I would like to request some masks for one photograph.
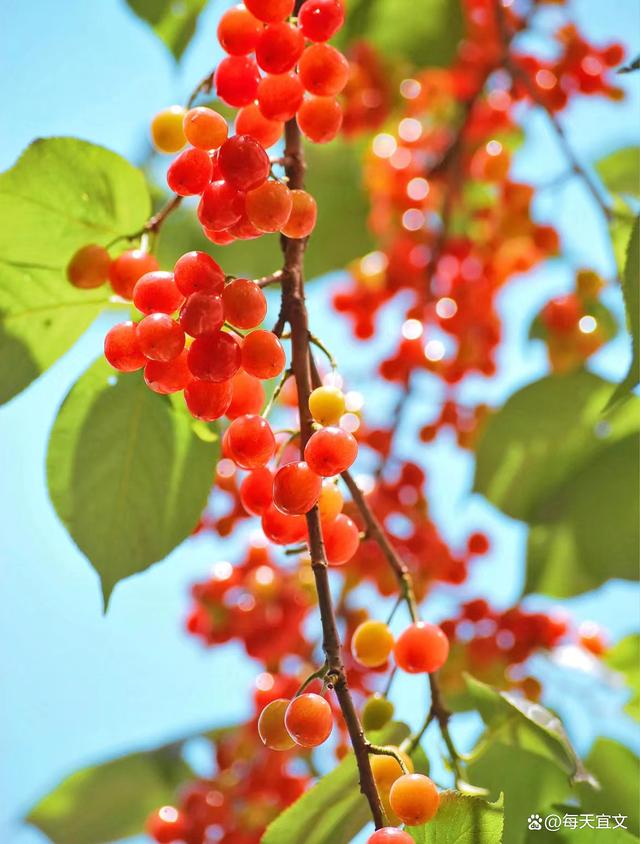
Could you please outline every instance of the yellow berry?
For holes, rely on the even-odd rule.
[[[345,400],[344,395],[339,388],[332,386],[323,386],[315,389],[309,397],[309,409],[315,421],[324,426],[336,425],[345,411]]]
[[[385,664],[394,646],[394,638],[389,628],[384,622],[370,619],[360,624],[355,630],[351,644],[351,648],[354,659],[362,665],[371,668],[378,667]]]
[[[182,149],[186,142],[183,126],[183,122],[186,112],[182,106],[174,105],[162,110],[155,115],[151,123],[151,136],[154,147],[161,153],[174,153]]]
[[[285,714],[290,702],[289,700],[280,698],[272,701],[261,712],[258,722],[258,731],[263,744],[270,749],[284,751],[294,747],[295,743],[288,732],[285,725]]]

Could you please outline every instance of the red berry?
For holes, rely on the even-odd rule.
[[[342,565],[349,561],[356,553],[360,544],[360,534],[357,526],[346,514],[340,513],[335,519],[321,524],[327,562],[333,565]]]
[[[181,841],[187,836],[189,827],[186,819],[181,812],[171,806],[163,806],[148,817],[145,823],[145,831],[160,844],[170,844]]]
[[[286,359],[285,352],[278,338],[271,331],[259,329],[252,332],[245,337],[242,349],[242,366],[250,374],[262,380],[266,380],[277,376],[284,370]]]
[[[184,297],[175,284],[173,272],[154,271],[145,274],[137,281],[133,293],[133,302],[136,308],[143,313],[147,314],[158,312],[170,314],[176,311],[184,301]]]
[[[231,401],[232,393],[231,381],[224,381],[219,383],[197,380],[192,380],[184,390],[185,401],[190,412],[195,418],[208,422],[214,421],[224,415]]]
[[[275,544],[280,545],[291,545],[303,541],[307,535],[307,531],[306,520],[304,516],[283,514],[272,505],[263,513],[261,522],[263,532],[268,539]]]
[[[67,277],[71,284],[80,289],[93,289],[99,287],[107,281],[111,263],[111,259],[108,252],[104,247],[97,244],[88,244],[77,251],[72,257],[67,267]]]
[[[249,135],[253,137],[266,149],[276,144],[282,135],[283,129],[283,121],[270,120],[263,116],[259,108],[254,102],[239,110],[235,124],[235,129],[238,134]]]
[[[179,324],[166,314],[162,313],[152,313],[145,317],[137,326],[137,336],[139,344],[146,358],[158,361],[169,361],[175,359],[183,350],[185,343],[184,331]]]
[[[296,118],[299,128],[304,135],[315,143],[325,143],[334,139],[341,128],[343,117],[342,108],[334,97],[312,97],[304,100],[298,111]]]
[[[414,839],[405,831],[395,827],[385,827],[374,832],[367,841],[367,844],[414,844]]]
[[[248,0],[245,4],[251,14],[259,20],[268,23],[284,20],[292,15],[294,7],[294,0]]]
[[[197,210],[198,218],[203,227],[216,231],[220,231],[231,226],[241,218],[243,212],[244,196],[234,187],[223,180],[218,180],[208,184],[203,193]]]
[[[263,232],[277,232],[286,224],[291,214],[292,204],[291,192],[287,186],[280,182],[269,180],[259,187],[247,193],[245,200],[245,208],[248,218],[256,228]]]
[[[227,245],[235,241],[237,239],[227,230],[218,230],[218,231],[204,227],[203,229],[203,233],[207,239],[216,244],[222,246]]]
[[[218,263],[205,252],[193,251],[181,255],[174,268],[174,282],[182,294],[187,297],[196,292],[212,293],[221,293],[224,286],[224,274]]]
[[[262,516],[271,505],[273,501],[273,474],[268,468],[262,467],[252,471],[245,477],[240,486],[239,493],[241,502],[245,510],[250,514],[256,516]]]
[[[273,503],[281,512],[291,515],[303,515],[311,510],[317,504],[322,488],[322,480],[318,475],[311,471],[305,462],[293,462],[281,466],[276,473],[273,484]]]
[[[179,320],[184,331],[192,337],[199,337],[203,335],[217,333],[221,328],[224,322],[224,312],[222,299],[221,295],[198,292],[188,297],[181,310]]]
[[[296,697],[290,702],[285,715],[285,723],[287,730],[296,743],[303,747],[315,747],[327,740],[333,730],[333,715],[329,704],[322,696],[312,693],[305,693]]]
[[[150,389],[161,394],[169,394],[185,389],[192,379],[192,376],[187,365],[187,353],[185,349],[181,354],[173,360],[168,362],[148,361],[144,370],[144,379]]]
[[[232,325],[242,329],[252,329],[259,325],[265,317],[267,312],[267,303],[264,294],[259,286],[252,280],[237,277],[225,286],[222,297],[224,305],[224,312],[226,320]]]
[[[218,163],[223,179],[238,190],[247,191],[257,187],[267,180],[270,169],[269,158],[264,149],[254,138],[248,135],[235,135],[227,140],[220,149],[218,157]]]
[[[228,135],[228,124],[222,115],[210,108],[201,106],[190,109],[186,114],[183,120],[183,128],[185,136],[192,146],[202,150],[211,150],[218,149],[226,139]]]
[[[541,315],[541,319],[548,329],[564,334],[573,332],[583,314],[583,310],[580,302],[578,298],[575,294],[569,294],[564,296],[558,297],[548,302],[543,309]]]
[[[257,378],[240,369],[232,379],[233,391],[233,395],[231,403],[226,414],[229,419],[233,419],[245,414],[256,414],[260,412],[265,402],[265,392],[263,387],[261,381]]]
[[[278,75],[269,75],[261,79],[257,89],[258,105],[263,116],[270,120],[286,121],[294,117],[303,100],[304,92],[303,87],[297,75],[289,73]]]
[[[242,5],[237,5],[225,11],[220,19],[217,30],[218,41],[226,52],[231,55],[238,56],[249,54],[255,49],[259,36],[263,28],[259,21]]]
[[[229,56],[222,60],[215,71],[214,80],[218,97],[231,106],[236,107],[245,106],[255,100],[260,79],[259,69],[254,61],[244,56]]]
[[[261,415],[249,414],[237,418],[231,423],[226,433],[229,456],[240,468],[251,469],[265,466],[274,454],[276,446],[275,438],[268,422]]]
[[[357,441],[350,433],[339,427],[330,426],[321,429],[313,433],[306,445],[304,452],[305,459],[311,468],[318,474],[324,477],[328,477],[339,474],[347,470],[353,463],[357,457],[358,449]]]
[[[344,55],[330,45],[322,43],[323,44],[314,44],[306,48],[299,62],[299,73],[302,84],[308,92],[320,96],[333,96],[341,92],[347,83],[349,75],[349,64]]]
[[[304,36],[312,41],[321,42],[329,40],[341,27],[344,21],[344,9],[340,0],[307,0],[302,5],[298,13],[298,24]]]
[[[145,251],[138,249],[125,251],[112,262],[109,272],[109,277],[113,292],[125,299],[131,300],[133,296],[133,290],[137,281],[145,274],[159,269],[158,261],[154,256]]]
[[[215,334],[207,334],[196,338],[191,345],[188,352],[188,365],[193,376],[199,379],[218,383],[230,380],[240,368],[240,347],[236,339],[226,331],[220,331]]]
[[[432,673],[440,669],[446,661],[449,651],[449,641],[440,627],[426,622],[417,622],[406,628],[396,641],[394,652],[395,659],[398,667],[409,673]]]
[[[315,226],[317,217],[317,205],[315,199],[307,191],[297,189],[290,191],[292,202],[292,209],[288,220],[281,230],[286,237],[297,239],[307,237],[313,230]]]
[[[232,235],[234,239],[245,240],[251,240],[261,237],[263,233],[253,225],[246,215],[246,211],[237,222],[227,229],[227,232]]]
[[[123,372],[131,372],[142,368],[145,364],[146,360],[138,342],[137,327],[133,322],[127,321],[114,326],[107,332],[104,342],[104,351],[105,357],[112,367]]]
[[[487,553],[490,547],[489,539],[486,534],[477,531],[469,536],[467,544],[468,551],[470,554],[483,555]]]
[[[194,148],[190,148],[179,154],[168,168],[167,175],[167,184],[172,191],[181,196],[186,196],[200,194],[211,180],[212,174],[212,164],[210,156],[206,151]]]
[[[297,27],[285,22],[269,24],[261,33],[256,44],[256,60],[261,69],[267,73],[274,74],[281,74],[292,70],[298,61],[304,49],[304,36]]]

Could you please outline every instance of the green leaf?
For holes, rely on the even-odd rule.
[[[3,376],[0,388],[0,402],[6,401],[24,389],[73,345],[107,303],[109,294],[108,288],[84,291],[73,288],[65,278],[66,265],[75,251],[87,243],[106,244],[117,236],[138,230],[150,213],[150,200],[143,174],[119,156],[101,147],[72,138],[50,138],[33,142],[12,168],[0,175],[0,356],[3,362]]]
[[[136,15],[148,23],[173,54],[175,58],[179,59],[189,43],[195,31],[198,18],[206,4],[207,0],[158,0],[126,0],[129,6]]]
[[[619,150],[599,160],[595,165],[595,169],[609,192],[640,197],[640,147],[628,147]]]
[[[640,762],[635,754],[627,747],[607,738],[598,738],[587,758],[586,763],[597,779],[600,787],[596,789],[586,784],[582,784],[578,787],[581,809],[597,814],[622,814],[627,816],[626,825],[629,831],[637,835],[640,830],[640,803],[638,799],[640,784]]]
[[[629,242],[635,221],[635,214],[630,210],[628,205],[618,196],[614,196],[612,204],[613,213],[609,221],[609,232],[611,240],[613,256],[614,256],[619,276],[622,279],[625,269]]]
[[[640,217],[637,217],[628,243],[624,271],[622,278],[622,289],[629,332],[631,336],[632,360],[626,376],[616,389],[608,402],[608,408],[614,405],[640,382]]]
[[[631,693],[630,698],[623,709],[631,716],[640,722],[640,635],[635,634],[626,637],[606,652],[602,659],[608,667],[622,674]]]
[[[107,844],[142,832],[145,819],[150,812],[173,801],[179,785],[193,776],[192,771],[181,758],[179,746],[166,746],[154,751],[137,753],[79,771],[67,778],[33,808],[27,818],[28,822],[39,829],[55,844]]]
[[[191,533],[207,501],[218,453],[217,444],[205,443],[194,431],[191,416],[177,402],[149,391],[139,373],[116,376],[101,358],[84,374],[70,391],[61,408],[52,430],[47,459],[49,491],[56,510],[79,548],[85,553],[100,576],[106,603],[115,583],[162,559]]]
[[[441,794],[441,802],[435,818],[425,826],[407,829],[416,844],[476,844],[501,844],[504,819],[502,803],[490,803],[476,797],[465,796],[453,791],[446,791]]]

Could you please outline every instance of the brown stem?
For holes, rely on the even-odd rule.
[[[171,199],[154,215],[148,220],[143,229],[144,232],[157,233],[169,215],[181,205],[183,197],[178,195],[176,195]]]
[[[281,283],[283,276],[283,270],[278,270],[271,274],[262,277],[254,280],[259,287],[263,288],[272,284]]]

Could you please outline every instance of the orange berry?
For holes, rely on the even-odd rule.
[[[103,246],[96,244],[89,244],[76,251],[67,266],[67,277],[71,284],[80,289],[94,289],[105,283],[108,277],[111,260],[108,252]]]
[[[370,756],[370,763],[374,780],[379,791],[388,794],[392,786],[399,778],[403,776],[403,770],[399,762],[394,756],[388,755],[380,755],[376,754]],[[404,762],[408,771],[413,772],[414,769],[412,760],[405,752],[394,746],[389,746],[389,749],[393,750],[400,755]]]
[[[287,222],[290,216],[293,204],[289,188],[280,182],[269,180],[257,188],[248,192],[245,199],[245,209],[249,220],[259,230],[265,232],[279,232]]]
[[[446,661],[449,651],[449,641],[440,627],[424,622],[417,622],[406,628],[396,641],[394,652],[395,659],[398,667],[409,673],[432,673],[438,670]]]
[[[340,130],[343,119],[343,111],[336,99],[332,97],[313,97],[304,100],[297,113],[296,119],[301,132],[314,143],[327,143],[334,139]]]
[[[394,782],[390,790],[389,801],[392,809],[402,822],[409,826],[419,826],[431,820],[437,812],[440,800],[439,794],[435,785],[431,779],[421,774],[409,774],[402,776]]]
[[[189,110],[185,115],[183,121],[183,129],[185,137],[192,146],[202,150],[212,150],[217,149],[226,141],[228,134],[228,124],[222,115],[212,109],[205,107],[196,107]]]
[[[271,701],[261,712],[258,722],[258,730],[260,738],[265,746],[273,750],[285,751],[294,747],[295,743],[285,725],[285,714],[290,703],[288,699],[281,698]]]
[[[333,715],[329,704],[322,696],[312,693],[305,693],[294,698],[290,703],[286,711],[285,718],[286,729],[299,747],[315,747],[327,740],[333,730]]]
[[[354,633],[351,644],[352,655],[359,664],[371,668],[378,667],[385,664],[390,655],[394,645],[394,638],[387,624],[381,621],[370,619],[358,625]]]
[[[327,479],[323,483],[318,505],[321,518],[324,522],[333,521],[341,512],[343,507],[344,501],[343,497],[336,483],[332,480]]]
[[[317,218],[317,205],[315,199],[310,194],[303,190],[291,190],[292,207],[290,215],[286,223],[281,230],[286,237],[297,239],[307,237],[313,230],[315,226]]]

